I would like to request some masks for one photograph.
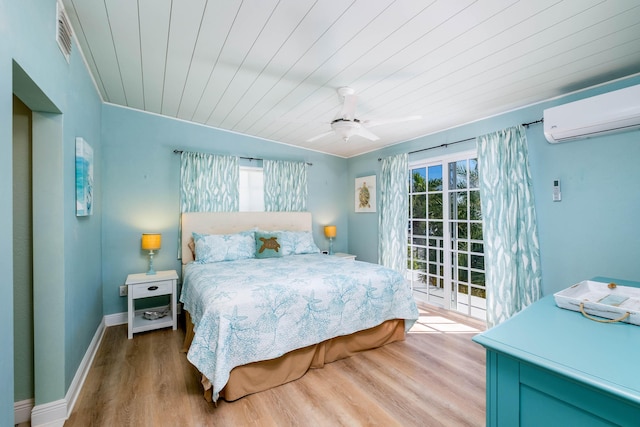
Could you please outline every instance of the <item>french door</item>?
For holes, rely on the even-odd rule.
[[[482,214],[478,184],[478,167],[475,153],[468,152],[453,156],[410,163],[410,197],[408,233],[408,263],[407,276],[417,299],[422,300],[481,319],[485,318],[486,300]]]

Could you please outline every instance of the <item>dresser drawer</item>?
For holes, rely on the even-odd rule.
[[[172,293],[172,287],[173,281],[169,280],[162,281],[147,283],[143,283],[134,285],[130,285],[131,289],[133,299],[142,298],[170,294]]]

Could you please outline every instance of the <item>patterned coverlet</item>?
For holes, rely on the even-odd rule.
[[[376,326],[389,319],[405,319],[405,331],[409,330],[418,317],[418,311],[410,290],[400,273],[378,265],[319,254],[304,254],[279,258],[251,259],[204,264],[188,264],[185,269],[181,299],[194,324],[195,335],[187,356],[188,360],[204,374],[213,385],[213,401],[217,400],[220,392],[227,382],[231,371],[234,367],[257,361],[273,359],[293,350],[315,344],[334,337],[345,335]]]

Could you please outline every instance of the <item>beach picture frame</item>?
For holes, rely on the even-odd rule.
[[[76,174],[76,216],[88,216],[93,214],[93,187],[94,183],[93,178],[93,169],[94,163],[92,147],[81,137],[76,137],[76,154],[75,158]]]

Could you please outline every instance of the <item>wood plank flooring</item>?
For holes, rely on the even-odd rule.
[[[180,351],[185,332],[167,329],[138,334],[131,340],[127,339],[126,324],[108,328],[72,413],[65,426],[301,426],[483,426],[485,422],[485,349],[471,341],[472,336],[485,328],[480,322],[433,307],[421,306],[421,318],[405,341],[395,343],[311,370],[299,380],[231,402],[220,401],[216,407],[203,399],[198,374]]]

